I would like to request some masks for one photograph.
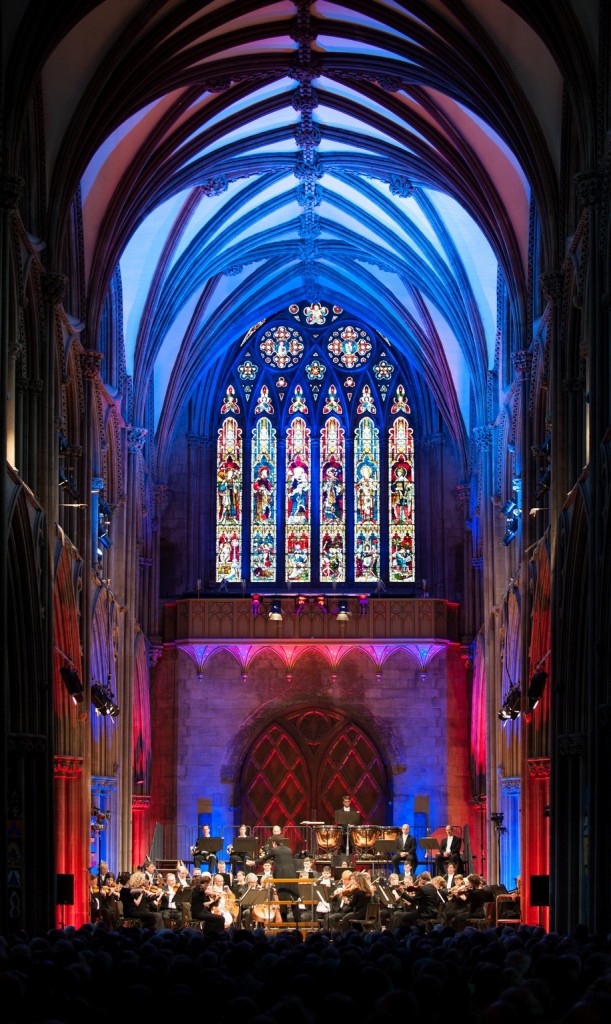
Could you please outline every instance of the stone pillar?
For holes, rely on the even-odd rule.
[[[88,871],[89,860],[84,861],[79,854],[89,840],[88,823],[88,809],[83,813],[82,790],[83,758],[58,755],[54,759],[55,843],[56,872],[62,874],[71,874],[74,878],[74,905],[62,908],[62,917],[65,925],[73,925],[78,928],[90,919],[89,898]]]
[[[535,875],[550,875],[550,806],[550,769],[551,763],[549,758],[533,758],[528,760],[528,775],[525,779],[527,786],[523,806],[523,831],[528,839],[528,844],[524,850],[522,861],[522,919],[525,923],[538,924],[540,919],[545,928],[549,929],[550,908],[543,908],[540,915],[538,909],[530,907],[530,876]]]
[[[149,828],[149,815],[151,800],[150,795],[132,794],[132,859],[131,868],[143,864],[150,851]]]

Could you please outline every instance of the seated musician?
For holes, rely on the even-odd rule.
[[[400,895],[404,906],[393,915],[390,926],[394,929],[407,927],[422,920],[433,920],[438,917],[441,904],[440,896],[429,872],[425,871],[418,876],[415,886]]]
[[[254,919],[252,912],[252,906],[245,902],[244,897],[249,891],[260,890],[259,879],[255,872],[251,872],[246,875],[246,885],[244,890],[238,900],[240,908],[239,922],[241,927],[249,929],[254,927],[260,923]]]
[[[472,872],[461,886],[456,885],[450,890],[446,907],[446,923],[458,930],[464,928],[469,918],[483,919],[485,915],[484,904],[494,899],[493,892],[482,877]]]
[[[318,921],[320,925],[327,927],[328,916],[331,912],[331,891],[335,886],[331,866],[325,865],[318,880],[315,890],[321,898],[319,899],[315,909]]]
[[[178,882],[174,872],[168,872],[165,878],[165,882],[162,888],[162,899],[160,904],[160,908],[165,928],[171,928],[173,924],[182,921],[182,888]]]
[[[277,841],[284,838],[283,829],[280,825],[274,825],[270,836],[268,838],[261,849],[261,857],[266,855],[279,844]]]
[[[243,851],[235,851],[233,843],[226,848],[229,855],[230,870],[234,876],[241,870],[245,870],[247,863],[247,854]],[[247,825],[240,824],[236,838],[237,839],[249,838],[249,830]]]
[[[415,872],[417,865],[417,847],[416,840],[410,833],[410,827],[408,823],[401,826],[401,832],[396,841],[396,851],[392,857],[392,864],[394,872],[398,873],[401,864],[406,871],[409,864],[411,875]]]
[[[362,872],[356,872],[347,882],[346,886],[338,892],[340,899],[345,905],[338,911],[329,915],[329,928],[344,931],[351,927],[353,923],[365,920],[368,907],[372,900],[374,892],[371,882],[366,874]]]
[[[123,907],[123,914],[125,919],[138,919],[143,927],[152,928],[157,931],[163,929],[163,921],[159,906],[161,899],[161,894],[151,890],[150,884],[144,872],[136,871],[130,877],[128,882],[120,889],[120,897]]]
[[[246,877],[246,873],[242,870],[238,870],[235,875],[231,888],[235,897],[239,899],[246,890],[247,886]]]
[[[311,858],[305,857],[302,862],[302,866],[297,873],[297,877],[306,878],[315,878],[316,874],[313,868],[313,862]]]
[[[210,895],[208,891],[212,880],[210,874],[202,874],[201,878],[194,882],[192,887],[191,908],[191,917],[195,920],[204,922],[203,928],[204,934],[209,934],[223,931],[225,927],[225,920],[223,916],[213,911],[220,899],[220,895]]]
[[[455,835],[452,825],[446,825],[445,829],[446,835],[440,844],[440,850],[435,859],[436,870],[436,874],[441,875],[446,873],[448,862],[453,862],[461,873],[463,867],[460,855],[462,840],[459,836]]]
[[[194,868],[200,868],[204,863],[211,872],[216,869],[217,857],[215,852],[208,849],[209,843],[207,842],[211,837],[210,826],[205,823],[202,827],[202,834],[191,848],[191,852],[193,855]]]
[[[380,905],[380,921],[383,927],[389,927],[393,914],[399,905],[400,895],[405,889],[405,885],[401,883],[398,873],[391,873],[386,880],[383,875],[374,881],[374,888],[376,893],[374,900]]]

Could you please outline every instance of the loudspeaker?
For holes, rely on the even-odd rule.
[[[530,877],[530,905],[533,906],[545,907],[549,906],[549,875],[535,875]]]
[[[56,905],[74,905],[74,874],[56,874]]]

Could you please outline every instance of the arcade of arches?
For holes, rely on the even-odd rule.
[[[590,0],[531,0],[248,0],[57,0],[52,9],[34,1],[2,5],[0,289],[2,436],[6,464],[0,517],[1,789],[7,840],[0,845],[0,930],[46,928],[56,919],[55,876],[73,876],[75,901],[61,912],[68,924],[88,919],[88,872],[103,856],[115,871],[130,869],[154,849],[176,858],[204,820],[229,844],[236,826],[329,822],[348,791],[364,821],[381,827],[409,823],[420,838],[451,821],[471,837],[472,864],[494,882],[523,877],[524,919],[567,931],[580,922],[608,931],[611,912],[608,859],[611,591],[611,387],[609,359],[611,272],[610,26],[608,4]],[[531,906],[532,877],[549,876],[550,908]]]

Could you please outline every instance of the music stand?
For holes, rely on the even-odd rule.
[[[239,905],[239,923],[241,928],[242,916],[242,911],[244,907],[249,908],[255,905],[266,903],[268,899],[268,891],[254,888],[252,889],[247,889],[237,901]]]
[[[208,837],[206,840],[209,852],[213,853],[217,853],[222,848],[224,841],[223,837],[214,836],[216,837]],[[203,839],[206,837],[200,837]]]
[[[434,850],[440,850],[439,844],[437,840],[438,839],[426,837],[419,840],[419,844],[425,851],[425,860],[428,868],[429,864],[429,854],[432,861]]]
[[[254,837],[241,837],[235,839],[232,844],[234,853],[244,853],[247,855],[247,859],[255,859],[257,850],[257,839]]]

